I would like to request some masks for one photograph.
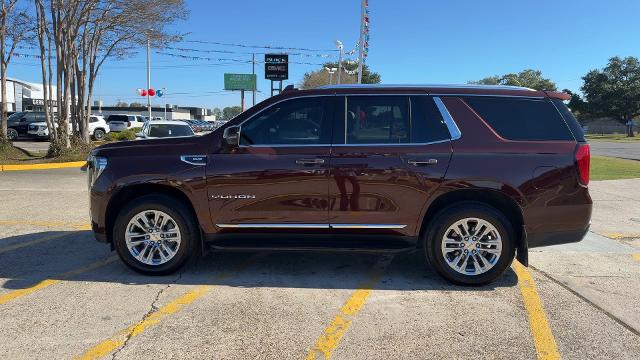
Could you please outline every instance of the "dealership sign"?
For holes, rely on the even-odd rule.
[[[224,73],[224,90],[242,90],[251,91],[256,89],[256,74],[242,74]]]
[[[279,81],[288,79],[288,54],[265,54],[265,79]]]

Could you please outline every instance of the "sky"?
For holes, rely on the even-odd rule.
[[[640,56],[640,0],[518,0],[369,0],[370,18],[370,48],[367,63],[372,70],[381,74],[383,84],[463,83],[492,75],[516,72],[530,68],[540,70],[561,88],[578,92],[582,82],[581,77],[592,69],[604,67],[611,56]],[[313,49],[318,51],[288,51],[292,53],[305,53],[311,56],[290,55],[289,78],[283,85],[299,84],[305,72],[316,70],[327,59],[337,61],[335,40],[342,40],[347,51],[356,47],[360,24],[360,0],[285,0],[271,1],[255,0],[233,1],[205,0],[186,0],[189,11],[188,20],[169,25],[171,31],[184,34],[186,42],[170,45],[175,48],[196,50],[153,49],[151,54],[152,72],[152,88],[165,88],[167,95],[153,100],[154,105],[169,104],[210,108],[240,105],[240,93],[223,90],[223,73],[252,73],[251,52],[257,52],[256,59],[262,61],[268,49],[217,45],[206,42]],[[141,48],[139,54],[130,58],[105,62],[96,90],[96,97],[109,106],[118,101],[131,102],[145,102],[143,98],[136,95],[136,89],[146,87],[146,66],[145,49]],[[39,67],[34,59],[16,58],[9,67],[8,76],[32,82],[41,82]],[[257,103],[270,96],[270,82],[264,79],[264,65],[256,64],[258,83]],[[236,60],[213,61],[186,59],[165,54],[171,54]],[[233,53],[206,53],[202,50],[232,51]],[[247,106],[252,104],[251,94],[247,94]]]

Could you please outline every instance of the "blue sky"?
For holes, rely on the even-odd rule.
[[[561,87],[579,91],[582,76],[590,69],[603,67],[611,56],[640,56],[640,0],[555,0],[520,1],[492,0],[370,0],[371,22],[371,38],[368,65],[382,75],[383,83],[461,83],[491,75],[519,71],[526,68],[540,69]],[[189,34],[186,39],[216,42],[322,49],[333,50],[335,39],[342,39],[347,49],[354,48],[358,38],[360,0],[333,0],[315,1],[301,0],[257,1],[186,0],[191,12],[188,20],[171,25],[173,30]],[[190,60],[152,53],[152,87],[165,88],[170,95],[153,102],[212,108],[239,104],[240,93],[222,91],[224,72],[251,73],[251,64],[223,61]],[[142,51],[137,57],[106,63],[95,93],[108,105],[120,100],[128,102],[144,100],[136,96],[135,89],[146,86],[145,57]],[[40,83],[39,68],[32,59],[15,59],[9,68],[9,76]],[[238,52],[264,52],[266,49],[252,49],[196,43],[181,43],[173,46],[201,50],[226,50]],[[298,84],[304,73],[320,66],[314,65],[290,64],[290,83]],[[217,58],[251,59],[251,55],[239,54],[192,53],[164,49],[165,52]],[[269,96],[269,82],[264,79],[264,65],[257,64],[259,101]],[[290,62],[322,63],[324,58],[292,56]],[[309,54],[336,54],[328,51]],[[257,55],[259,61],[265,55]]]

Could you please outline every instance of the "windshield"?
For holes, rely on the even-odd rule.
[[[151,124],[149,130],[149,137],[171,137],[186,136],[190,136],[194,135],[194,134],[190,127],[186,125],[160,124]]]

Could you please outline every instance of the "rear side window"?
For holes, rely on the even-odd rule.
[[[465,102],[479,114],[501,137],[511,140],[548,140],[573,141],[574,138],[561,115],[552,103],[546,99],[497,98],[477,96],[477,97],[464,97]]]
[[[339,127],[344,129],[343,139],[336,138],[336,143],[357,144],[394,144],[425,143],[449,139],[449,135],[442,121],[441,115],[431,98],[426,96],[348,96],[345,124]]]
[[[571,130],[576,140],[580,142],[586,142],[586,141],[582,127],[580,124],[562,100],[558,99],[552,99],[553,102],[562,115],[567,124]]]
[[[125,115],[110,115],[108,119],[108,122],[114,121],[118,121],[127,122],[128,120],[127,116]]]

